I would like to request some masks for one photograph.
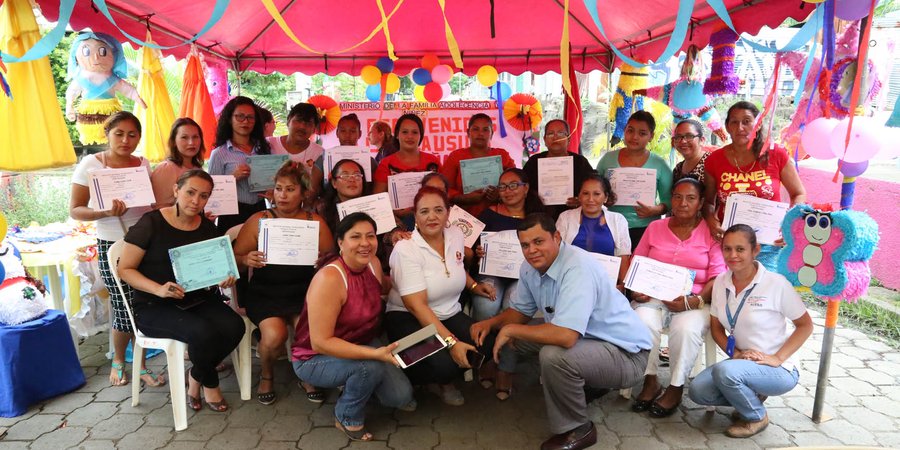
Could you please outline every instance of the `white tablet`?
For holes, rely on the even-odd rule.
[[[447,346],[446,342],[438,335],[435,325],[431,324],[403,338],[398,341],[398,347],[392,351],[393,357],[399,362],[401,368],[407,368],[441,350]]]

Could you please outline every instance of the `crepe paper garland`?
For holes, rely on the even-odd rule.
[[[341,111],[337,102],[329,96],[323,95],[317,95],[309,98],[307,102],[315,106],[319,116],[319,125],[318,134],[323,135],[332,131],[336,128],[341,116]]]
[[[845,141],[850,123],[849,117],[838,122],[832,131],[830,137],[831,150],[836,156],[843,155],[843,161],[854,163],[859,163],[867,161],[877,154],[881,148],[882,141],[878,138],[883,129],[883,125],[877,122],[872,117],[856,117],[850,135],[850,139],[845,151]]]
[[[461,70],[463,67],[463,63],[460,49],[457,41],[451,28],[446,15],[445,6],[446,0],[438,0],[438,3],[441,9],[442,17],[444,21],[445,37],[447,41],[448,49],[454,62],[454,65]]]
[[[5,73],[6,69],[1,58],[0,61],[0,87],[6,96],[11,100],[14,99],[11,92],[11,88],[6,79]]]
[[[163,46],[142,40],[131,35],[121,28],[113,18],[109,10],[105,0],[93,0],[94,7],[110,21],[123,35],[131,41],[141,46],[152,48],[158,50],[172,49],[187,44],[191,44],[207,33],[211,28],[219,22],[232,0],[216,0],[213,10],[209,18],[202,28],[194,35],[190,38],[178,44],[171,46]]]
[[[800,138],[800,143],[804,152],[812,158],[822,160],[830,160],[835,158],[831,143],[831,134],[839,122],[837,119],[821,117],[814,120],[805,126]]]
[[[59,12],[57,24],[45,35],[21,56],[17,57],[7,53],[0,51],[0,60],[4,60],[9,63],[33,61],[47,56],[51,51],[57,47],[64,36],[75,6],[75,0],[61,0],[59,6]]]
[[[736,41],[740,38],[733,30],[724,27],[710,35],[709,43],[712,47],[712,64],[709,78],[704,82],[703,93],[712,96],[737,95],[740,85],[740,80],[735,74],[735,55]]]
[[[878,224],[868,215],[862,212],[849,210],[831,211],[815,209],[809,205],[801,204],[788,211],[782,223],[782,232],[785,244],[778,257],[778,270],[795,287],[806,289],[831,301],[845,300],[853,303],[866,292],[870,278],[868,263],[879,241]]]
[[[858,20],[869,15],[869,2],[862,0],[835,0],[835,16],[843,20],[852,21]]]
[[[522,131],[531,131],[540,126],[543,117],[542,112],[542,104],[533,96],[528,94],[518,93],[513,95],[504,102],[503,114],[507,121],[514,129]]]
[[[774,48],[758,43],[746,38],[742,38],[743,42],[756,51],[767,53],[783,53],[793,51],[802,47],[817,35],[820,28],[828,25],[827,15],[823,7],[817,7],[810,19],[800,28],[787,44],[780,48]],[[707,4],[715,11],[717,15],[725,24],[730,29],[737,32],[731,19],[728,9],[722,0],[706,0]],[[826,6],[830,2],[824,2],[822,6]],[[659,61],[664,60],[661,58],[655,60]]]

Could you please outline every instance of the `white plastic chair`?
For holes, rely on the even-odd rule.
[[[243,309],[238,306],[237,299],[237,290],[235,286],[228,290],[224,293],[230,298],[229,305],[243,318],[245,325],[245,332],[244,336],[239,344],[232,353],[232,361],[240,390],[240,395],[242,400],[251,400],[252,371],[251,358],[251,341],[252,331],[256,328],[246,315]],[[243,224],[232,226],[225,234],[233,242],[237,237],[243,225]]]
[[[170,394],[173,411],[175,431],[179,431],[187,429],[187,414],[185,384],[185,372],[184,355],[187,349],[187,344],[174,339],[147,337],[137,328],[132,311],[130,301],[124,301],[135,335],[133,343],[132,384],[132,407],[137,406],[139,402],[141,361],[143,361],[145,348],[163,350],[166,354],[168,369]],[[120,240],[112,245],[108,252],[109,266],[117,288],[122,296],[126,298],[119,278],[117,266],[124,247],[124,241]]]

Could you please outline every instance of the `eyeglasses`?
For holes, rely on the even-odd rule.
[[[255,115],[234,114],[232,117],[235,121],[242,122],[255,122],[256,118]]]
[[[355,172],[357,173],[346,173],[340,174],[335,176],[335,178],[343,181],[360,180],[365,176],[361,173]]]
[[[513,190],[517,190],[519,187],[527,185],[527,183],[523,182],[511,182],[513,183],[503,184],[498,184],[497,187],[498,191],[504,191],[507,189]]]
[[[680,142],[686,140],[692,140],[690,139],[701,137],[701,135],[689,134],[678,134],[672,136],[672,140],[675,142]]]
[[[564,131],[558,131],[554,132],[547,132],[545,133],[545,137],[568,137],[569,133],[568,133]]]

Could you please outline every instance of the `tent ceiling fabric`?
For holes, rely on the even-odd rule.
[[[336,53],[365,39],[382,21],[376,2],[347,0],[273,0],[299,39],[325,56],[304,50],[289,39],[258,0],[233,0],[219,23],[196,42],[208,56],[229,61],[231,67],[260,72],[347,73],[357,75],[362,67],[387,54],[384,34],[380,31],[369,41],[348,52]],[[559,52],[563,14],[563,0],[495,0],[496,38],[490,38],[490,0],[448,0],[446,4],[446,15],[463,54],[465,73],[473,75],[481,65],[489,64],[509,73],[560,71]],[[609,37],[623,53],[640,60],[659,57],[668,42],[668,35],[674,26],[678,2],[674,0],[603,0],[599,6],[599,16]],[[382,0],[388,15],[399,2],[403,1],[389,22],[389,29],[398,58],[396,73],[404,75],[419,65],[419,58],[430,52],[439,55],[443,64],[452,64],[445,35],[442,14],[437,0]],[[212,13],[213,0],[106,0],[116,22],[131,35],[143,36],[147,25],[137,19],[150,14],[154,40],[162,46],[175,45],[193,36]],[[596,28],[582,1],[570,0],[570,25],[573,68],[578,71],[609,70],[619,64]],[[724,0],[738,31],[754,34],[763,26],[776,27],[788,17],[803,21],[813,10],[813,6],[797,0]],[[697,0],[692,16],[693,32],[689,31],[682,48],[692,43],[705,47],[710,33],[722,23],[704,0]],[[88,0],[77,1],[70,26],[77,30],[88,28],[126,39]],[[60,0],[37,0],[47,20],[56,20]],[[190,46],[185,45],[162,52],[182,59],[186,56]]]

